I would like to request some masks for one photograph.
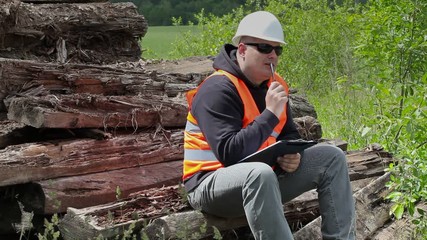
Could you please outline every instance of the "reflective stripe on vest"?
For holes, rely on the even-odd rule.
[[[189,112],[187,117],[187,121],[184,134],[184,155],[183,176],[183,180],[187,179],[199,171],[211,171],[223,167],[223,166],[217,159],[207,142],[197,123],[197,121],[191,113],[192,100],[197,91],[200,86],[198,88],[191,90],[187,93],[187,101],[189,105]],[[222,70],[218,70],[207,78],[217,75],[224,75],[233,82],[243,103],[244,107],[243,128],[244,128],[254,121],[255,118],[260,114],[256,104],[252,97],[249,90],[244,82],[228,72]],[[273,144],[276,140],[284,126],[287,118],[286,111],[283,111],[279,122],[270,135],[267,140],[263,143],[259,149],[262,149],[269,145]],[[288,87],[284,80],[277,74],[275,74],[275,79],[284,86],[286,92],[288,92]],[[271,77],[267,85],[269,86],[272,80]]]

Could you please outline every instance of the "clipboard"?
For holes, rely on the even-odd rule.
[[[273,144],[244,158],[239,161],[239,163],[244,162],[264,162],[273,167],[276,163],[277,156],[281,156],[286,154],[290,154],[299,153],[310,147],[311,147],[317,144],[317,142],[311,140],[309,141],[301,139],[296,140],[280,140]]]

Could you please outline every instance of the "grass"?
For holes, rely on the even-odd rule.
[[[191,31],[197,34],[197,26],[149,26],[146,35],[142,38],[140,42],[142,51],[142,59],[169,59],[169,55],[173,48],[172,43],[176,41],[176,39],[182,38],[184,33]]]

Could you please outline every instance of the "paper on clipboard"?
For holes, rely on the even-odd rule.
[[[248,156],[238,162],[265,162],[271,166],[275,165],[277,157],[287,154],[299,153],[310,147],[311,147],[318,143],[315,141],[308,141],[300,139],[298,140],[281,140],[267,147]]]

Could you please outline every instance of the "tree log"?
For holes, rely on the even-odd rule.
[[[46,197],[44,212],[47,214],[59,213],[66,212],[67,207],[80,208],[103,204],[117,200],[117,187],[121,191],[120,198],[126,198],[132,193],[147,189],[158,187],[176,185],[181,181],[182,171],[182,160],[179,160],[136,167],[91,174],[53,179],[37,182],[42,188]]]
[[[147,228],[147,234],[157,234],[162,227],[165,232],[170,232],[171,236],[176,236],[177,232],[183,225],[182,221],[177,223],[175,220],[181,217],[192,219],[186,226],[191,227],[188,232],[196,231],[207,221],[209,227],[211,221],[215,222],[220,230],[230,229],[240,227],[246,225],[246,221],[244,218],[240,219],[223,219],[220,223],[216,223],[217,218],[213,218],[213,220],[206,220],[205,215],[192,211],[192,213],[178,213],[172,216],[164,213],[160,220],[155,220],[150,227]],[[143,208],[135,210],[135,214],[139,216],[146,216],[145,218],[138,217],[137,220],[129,218],[125,219],[119,217],[107,226],[100,224],[95,220],[97,215],[96,207],[91,207],[90,210],[76,210],[74,209],[67,211],[74,216],[72,221],[81,221],[85,219],[89,216],[92,220],[85,224],[84,229],[93,229],[90,231],[97,236],[100,234],[110,232],[114,229],[128,227],[132,223],[141,226],[152,218],[148,216]],[[313,219],[318,216],[318,210],[317,196],[315,191],[310,191],[293,200],[285,205],[284,211],[291,225],[298,225]],[[360,164],[364,164],[365,161],[360,161],[360,159],[364,159],[369,162],[375,152],[368,153],[360,150],[359,154],[354,153],[348,157],[349,165],[354,159],[356,162],[353,166]],[[367,181],[371,181],[372,176],[368,177],[367,175],[358,173],[358,177],[367,176],[365,179],[361,178],[358,180],[351,181],[355,192],[362,187],[367,185]],[[69,222],[65,223],[68,227],[73,226],[82,227],[82,223]],[[386,157],[382,157],[377,154],[377,158],[382,159],[383,163],[377,162],[376,164],[380,165],[387,164],[386,162],[391,159],[386,160]],[[120,205],[120,210],[127,211],[126,205]],[[377,174],[378,177],[384,173],[383,168]],[[212,233],[212,229],[208,227],[206,234]],[[102,208],[110,206],[112,204],[106,204]],[[353,174],[360,170],[351,171]],[[367,168],[360,168],[362,172]],[[74,227],[72,232],[78,231]],[[139,196],[136,193],[131,196]],[[73,215],[80,215],[77,218]],[[222,228],[223,225],[227,228]]]
[[[298,131],[303,139],[310,140],[318,140],[322,138],[322,129],[320,124],[316,118],[312,116],[308,115],[305,116],[293,118],[296,125]],[[296,108],[292,109],[292,113],[296,113],[300,115],[303,114],[315,114],[314,107],[312,112],[298,112],[298,107],[308,106],[312,106],[308,104],[304,105],[295,106],[295,102],[294,102],[290,105]]]
[[[354,194],[356,205],[356,217],[355,221],[356,239],[364,239],[372,234],[390,219],[389,211],[391,204],[383,199],[391,190],[386,187],[386,184],[389,180],[389,173],[385,174],[369,184],[365,187]],[[294,236],[295,240],[305,239],[322,240],[322,235],[320,230],[321,222],[321,217],[319,217],[314,220],[295,233]]]
[[[419,239],[423,239],[423,236],[419,236],[421,235],[416,232],[416,225],[411,221],[416,217],[420,216],[416,211],[414,215],[416,216],[412,217],[406,214],[400,219],[395,219],[390,223],[386,224],[380,229],[372,236],[370,236],[370,239],[375,240],[381,240],[385,239],[392,240],[396,240]],[[416,206],[417,209],[422,209],[425,213],[427,210],[427,205],[424,203],[418,203]]]
[[[132,3],[107,3],[75,4],[36,4],[20,3],[17,9],[7,9],[3,11],[11,13],[3,24],[0,34],[0,57],[51,61],[64,63],[69,62],[81,62],[102,64],[115,62],[120,60],[125,61],[137,61],[140,57],[141,52],[139,46],[138,39],[146,34],[148,25],[144,17],[138,14],[136,6]]]
[[[0,186],[4,186],[69,176],[75,176],[86,174],[140,166],[176,160],[181,160],[183,157],[183,136],[182,131],[175,131],[169,132],[165,131],[156,133],[154,131],[122,135],[103,140],[86,139],[60,140],[30,144],[26,144],[11,146],[0,151]]]
[[[293,117],[297,118],[302,117],[309,116],[313,118],[317,119],[317,114],[315,110],[313,105],[309,103],[307,99],[303,96],[296,93],[294,94],[290,93],[290,100],[289,102],[291,110],[293,114]]]
[[[108,95],[137,95],[148,96],[155,95],[173,97],[184,93],[188,90],[197,87],[195,83],[200,81],[210,73],[212,61],[206,58],[198,58],[184,59],[176,63],[182,68],[177,73],[169,72],[162,72],[163,63],[145,65],[144,63],[130,63],[107,66],[75,64],[70,64],[42,63],[33,61],[6,59],[0,58],[0,100],[1,102],[8,97],[17,96],[36,96],[52,94],[69,94],[82,93]]]
[[[12,96],[41,96],[51,94],[57,95],[62,94],[80,94],[84,93],[106,95],[137,95],[143,98],[150,99],[152,95],[164,96],[165,95],[178,101],[185,101],[184,93],[194,87],[212,72],[212,60],[205,57],[194,57],[177,61],[169,61],[143,64],[139,63],[130,63],[105,66],[70,64],[39,63],[31,61],[0,59],[0,69],[3,73],[0,77],[0,100],[6,99],[6,104],[12,101]],[[291,106],[294,116],[317,116],[314,107],[300,96],[296,94],[291,94]],[[311,132],[313,138],[321,137],[321,128],[317,121],[311,124],[313,127]],[[300,122],[305,124],[311,121],[303,120]]]
[[[152,217],[164,215],[166,212],[171,214],[175,212],[188,210],[189,206],[183,201],[184,196],[180,194],[181,187],[177,185],[166,187],[143,190],[133,194],[138,195],[134,198],[125,199],[106,205],[102,205],[90,207],[82,209],[68,208],[67,213],[61,221],[59,226],[61,230],[61,234],[64,239],[92,239],[98,235],[113,237],[121,233],[127,228],[129,228],[129,219],[134,219]],[[141,229],[145,223],[142,220],[135,222],[135,229]],[[88,222],[94,223],[98,226],[102,226],[102,228],[92,228],[93,224],[88,224]],[[146,209],[145,213],[140,215],[142,209]]]
[[[25,131],[27,128],[24,124],[9,120],[4,120],[0,121],[0,149],[2,149],[10,145],[12,145],[22,143],[24,137]]]
[[[185,126],[186,118],[188,111],[186,103],[176,99],[170,99],[152,95],[150,100],[145,100],[135,96],[114,96],[106,97],[98,95],[82,94],[76,95],[51,95],[39,97],[16,97],[11,99],[8,108],[8,118],[38,128],[117,128],[124,127],[137,129],[143,127],[153,127],[157,126],[168,127],[181,127]]]

